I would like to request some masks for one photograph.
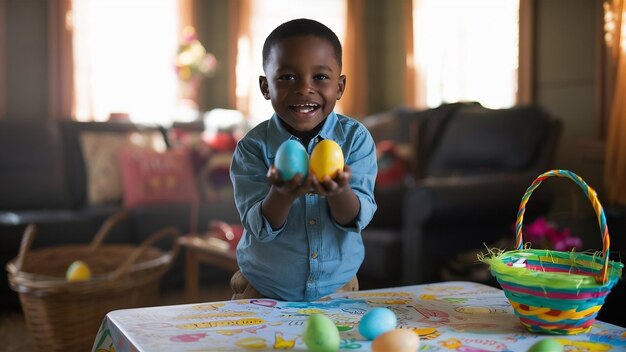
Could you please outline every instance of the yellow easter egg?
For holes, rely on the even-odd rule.
[[[340,146],[336,142],[326,139],[317,144],[313,150],[309,159],[309,167],[312,172],[314,172],[318,180],[322,181],[327,174],[331,179],[336,177],[338,172],[344,168],[344,156]]]
[[[411,330],[407,329],[396,328],[382,334],[375,338],[371,345],[372,351],[377,352],[393,351],[398,352],[413,352],[418,350],[420,342],[419,336]]]
[[[71,282],[75,281],[79,281],[88,280],[91,278],[91,271],[89,267],[85,262],[79,260],[73,262],[69,267],[66,272],[66,280]]]

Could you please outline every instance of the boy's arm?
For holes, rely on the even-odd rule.
[[[307,178],[303,183],[301,174],[296,175],[292,180],[285,182],[281,180],[275,167],[271,166],[268,171],[267,175],[268,183],[272,185],[268,193],[262,202],[261,211],[273,229],[277,229],[283,226],[286,220],[293,202],[298,198],[306,193],[310,186],[310,178]]]

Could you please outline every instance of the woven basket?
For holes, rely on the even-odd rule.
[[[169,268],[178,251],[178,243],[179,231],[173,228],[165,228],[152,234],[146,241],[139,246],[123,244],[101,244],[114,225],[126,218],[127,214],[122,212],[114,215],[105,222],[89,245],[66,245],[33,250],[30,249],[36,232],[36,225],[30,225],[26,228],[18,256],[7,264],[8,277],[11,288],[18,293],[28,329],[33,341],[34,348],[39,351],[90,351],[101,322],[107,313],[117,309],[154,305],[159,291],[160,279]],[[67,269],[74,260],[82,260],[90,267],[92,275],[90,280],[70,282],[64,278]],[[172,237],[172,248],[166,253],[152,244],[166,237]]]
[[[491,272],[499,283],[521,322],[530,332],[565,335],[577,334],[589,331],[608,294],[621,277],[623,264],[609,260],[609,250],[610,240],[604,212],[595,192],[578,175],[566,170],[553,170],[542,174],[535,179],[524,195],[520,204],[516,222],[516,251],[491,250],[489,256],[480,256],[479,260],[490,265]],[[541,249],[531,249],[522,242],[522,223],[526,205],[531,194],[545,179],[553,176],[569,178],[578,184],[590,200],[597,215],[603,242],[603,250],[592,254]]]

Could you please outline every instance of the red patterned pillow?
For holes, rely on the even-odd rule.
[[[170,203],[186,203],[197,204],[199,200],[198,188],[196,182],[189,153],[184,149],[169,150],[163,153],[145,150],[129,149],[123,149],[118,154],[122,178],[124,206],[128,208],[143,205]]]

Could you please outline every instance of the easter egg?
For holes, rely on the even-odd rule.
[[[89,266],[84,262],[79,260],[73,262],[68,268],[66,272],[66,281],[76,281],[89,280],[91,276],[91,272]]]
[[[331,179],[337,176],[337,172],[344,169],[344,156],[340,146],[334,141],[326,139],[320,142],[314,147],[309,160],[309,167],[315,174],[319,181],[323,180],[324,176],[328,175]]]
[[[397,319],[394,312],[387,308],[381,307],[377,307],[367,312],[360,320],[358,329],[360,334],[369,340],[372,340],[384,333],[395,329],[397,324]]]
[[[550,338],[545,338],[534,343],[527,352],[564,352],[564,346],[558,341],[554,339]]]
[[[322,314],[313,314],[307,318],[302,336],[304,342],[310,351],[319,352],[339,351],[340,337],[338,329],[330,318]]]
[[[380,335],[373,340],[371,347],[373,352],[384,352],[388,351],[401,352],[417,352],[420,342],[419,336],[411,330],[405,329],[394,329]]]
[[[278,171],[280,178],[285,181],[289,181],[299,173],[304,177],[308,176],[309,162],[309,158],[306,150],[300,142],[291,139],[282,143],[279,147],[276,153],[274,164]]]

